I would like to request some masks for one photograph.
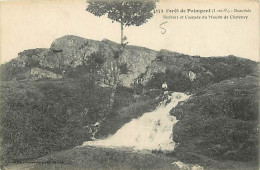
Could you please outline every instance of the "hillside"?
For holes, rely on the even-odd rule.
[[[117,88],[113,107],[109,107],[111,88],[106,83],[108,74],[111,70],[111,63],[115,62],[113,55],[114,51],[118,49],[119,45],[109,40],[97,41],[70,35],[55,39],[48,49],[34,49],[26,50],[18,54],[18,57],[0,66],[1,78],[0,84],[1,106],[2,160],[6,164],[17,162],[26,162],[44,155],[69,149],[82,144],[84,141],[102,138],[112,135],[125,124],[147,112],[153,111],[162,100],[164,96],[161,87],[163,83],[167,83],[169,91],[183,92],[193,95],[190,99],[177,105],[171,112],[179,121],[173,128],[173,140],[179,143],[174,152],[167,155],[184,161],[208,165],[208,160],[249,162],[256,164],[258,156],[258,139],[259,87],[259,63],[231,55],[223,57],[207,57],[193,56],[165,50],[156,51],[138,46],[126,46],[118,63],[127,67],[127,74],[121,75],[121,83]],[[93,58],[99,60],[101,64],[91,68]],[[84,62],[87,58],[91,64]]]
[[[259,150],[259,143],[258,139],[259,135],[259,126],[258,122],[259,110],[259,77],[255,76],[247,76],[244,78],[234,78],[229,80],[225,80],[207,87],[196,92],[191,99],[186,102],[179,105],[171,111],[171,114],[177,117],[179,121],[173,129],[173,140],[179,143],[175,150],[175,155],[181,159],[190,162],[201,162],[206,157],[218,160],[230,160],[250,162],[253,164],[257,165]]]

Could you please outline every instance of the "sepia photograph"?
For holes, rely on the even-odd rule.
[[[259,170],[259,91],[260,24],[259,9],[259,1],[254,0],[46,0],[0,0],[0,169],[7,170],[215,170]]]

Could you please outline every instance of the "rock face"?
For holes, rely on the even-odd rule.
[[[44,48],[39,48],[35,49],[25,50],[24,51],[19,53],[17,58],[16,58],[14,63],[12,63],[16,66],[23,67],[34,65],[39,65],[39,61],[40,63],[46,56],[48,52],[48,49]]]
[[[193,70],[195,66],[197,67],[199,66],[200,58],[201,57],[196,57],[190,56],[183,54],[166,50],[159,50],[156,55],[156,59],[152,61],[153,62],[149,65],[144,73],[141,78],[142,80],[142,84],[145,85],[150,79],[153,75],[155,73],[164,73],[168,70],[171,70],[175,72],[179,72],[184,76],[188,78],[189,78],[189,73]]]
[[[78,65],[82,65],[82,60],[83,62],[84,57],[88,56],[92,53],[98,51],[99,49],[100,42],[83,38],[70,35],[68,35],[57,39],[52,43],[47,55],[46,56],[42,61],[41,65],[47,66],[51,68],[61,68],[66,69],[64,68],[70,67],[74,68],[78,66]]]
[[[239,75],[244,75],[253,72],[251,69],[255,62],[248,60],[238,58],[234,56],[204,58],[197,56],[191,56],[166,50],[155,51],[153,50],[141,47],[127,45],[119,59],[119,64],[122,64],[126,63],[129,70],[128,75],[121,75],[122,84],[125,86],[130,87],[132,83],[144,86],[152,79],[155,73],[161,74],[165,78],[171,79],[173,83],[178,80],[173,80],[174,75],[187,79],[194,84],[195,83],[203,84],[214,81],[216,82],[227,78],[228,77],[235,77]],[[35,70],[36,70],[44,74],[37,74],[42,77],[60,78],[60,75],[66,75],[66,73],[82,65],[84,59],[88,58],[93,53],[98,52],[104,55],[105,62],[102,67],[103,74],[107,71],[111,70],[111,62],[113,59],[114,55],[113,51],[118,50],[121,45],[106,39],[99,41],[92,40],[71,35],[67,35],[55,40],[51,45],[49,49],[36,49],[26,50],[20,53],[19,54],[17,59],[12,60],[9,64],[13,67],[20,67],[26,69],[33,69],[33,75]],[[86,74],[82,72],[76,74]],[[45,69],[49,72],[44,72]],[[231,70],[235,70],[232,73]]]
[[[122,59],[120,59],[128,65],[130,72],[131,73],[125,76],[124,76],[123,80],[124,80],[123,84],[127,86],[128,86],[141,74],[145,72],[147,67],[149,67],[149,66],[156,57],[156,52],[152,50],[146,49],[140,49],[133,47],[128,47],[130,48],[126,48],[122,56]]]
[[[112,57],[112,51],[119,47],[119,44],[105,39],[102,41],[97,41],[83,38],[71,35],[67,35],[62,37],[55,40],[51,45],[49,49],[40,49],[26,50],[20,53],[19,54],[17,59],[18,63],[18,66],[23,67],[30,65],[33,67],[48,68],[48,69],[57,70],[61,73],[66,71],[72,68],[82,65],[84,57],[86,58],[95,52],[102,52],[107,59]],[[126,76],[122,75],[122,84],[126,86],[130,86],[131,82],[133,82],[141,73],[145,72],[147,66],[149,66],[156,57],[157,52],[149,49],[135,46],[127,46],[124,51],[124,52],[120,58],[120,63],[127,63],[130,73]],[[108,63],[103,65],[108,68]],[[50,71],[47,73],[50,74]],[[55,73],[51,74],[54,75]]]
[[[34,80],[45,78],[57,79],[61,79],[62,77],[63,76],[54,73],[50,71],[40,69],[40,68],[35,67],[31,69],[30,72],[31,79]]]

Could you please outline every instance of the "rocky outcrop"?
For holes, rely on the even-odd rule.
[[[99,49],[100,42],[71,35],[67,35],[57,39],[52,43],[48,52],[48,53],[45,58],[41,61],[41,65],[46,66],[44,67],[56,68],[65,69],[74,68],[80,65],[82,65],[83,59],[88,56],[92,53],[98,51]]]
[[[62,77],[61,75],[53,73],[53,72],[45,70],[40,69],[40,68],[35,67],[31,69],[30,72],[30,79],[32,80],[36,80],[44,78],[57,79],[61,79]]]
[[[190,78],[190,73],[195,67],[199,67],[200,57],[189,56],[181,53],[173,52],[166,50],[161,50],[156,53],[156,59],[152,61],[150,65],[146,68],[146,70],[142,76],[141,77],[141,82],[144,86],[153,76],[153,74],[158,73],[164,73],[168,70],[170,71],[179,72],[184,76],[188,78]],[[191,73],[195,74],[194,72]]]
[[[197,56],[191,56],[166,50],[155,51],[150,49],[136,46],[127,45],[119,59],[119,64],[123,64],[126,63],[129,70],[128,75],[121,75],[122,84],[128,87],[132,84],[141,83],[142,85],[146,85],[148,81],[152,78],[155,73],[160,73],[164,74],[168,71],[170,78],[172,73],[175,74],[182,74],[180,76],[188,79],[192,82],[207,83],[213,80],[220,81],[228,77],[235,77],[239,75],[245,75],[254,71],[250,67],[256,64],[252,61],[245,59],[241,59],[234,56],[205,58]],[[35,67],[53,72],[53,74],[62,75],[66,77],[66,73],[74,69],[83,64],[84,59],[88,58],[93,52],[98,52],[104,55],[105,62],[102,67],[103,74],[111,69],[111,62],[114,56],[113,50],[114,52],[120,48],[120,44],[105,39],[101,41],[92,40],[72,35],[66,35],[55,40],[51,45],[49,49],[38,49],[26,50],[20,53],[19,54],[17,59],[12,61],[11,63],[13,67],[22,67],[31,69],[31,68]],[[237,70],[232,73],[231,70]],[[238,70],[243,67],[243,69]],[[85,74],[81,72],[80,74]]]
[[[146,71],[146,68],[150,66],[152,62],[156,57],[156,51],[151,50],[147,49],[138,49],[134,47],[132,48],[126,48],[122,56],[122,58],[121,60],[126,63],[129,68],[130,72],[130,74],[126,75],[121,75],[125,77],[123,77],[123,84],[127,86],[129,86],[138,76]]]
[[[78,66],[82,65],[84,57],[86,58],[95,52],[101,52],[107,60],[112,57],[112,51],[117,49],[121,46],[116,43],[106,39],[102,41],[97,41],[83,38],[76,36],[71,35],[67,35],[62,37],[55,40],[51,45],[49,49],[40,49],[26,50],[18,55],[19,66],[24,67],[30,65],[33,67],[48,68],[48,69],[57,70],[61,73],[69,70]],[[120,63],[126,63],[130,71],[128,75],[122,75],[121,77],[123,85],[128,86],[142,73],[145,72],[147,66],[149,66],[156,57],[156,51],[151,50],[146,48],[134,46],[127,46],[124,51],[124,52],[120,58]],[[108,69],[108,63],[105,63],[103,69]]]
[[[45,58],[48,52],[48,49],[44,48],[38,48],[34,49],[24,50],[24,51],[19,53],[18,56],[14,62],[13,61],[14,66],[22,67],[31,66],[38,66],[41,61]]]

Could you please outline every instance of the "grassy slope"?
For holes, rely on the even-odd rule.
[[[89,140],[91,135],[85,127],[90,124],[94,124],[97,121],[102,119],[108,112],[107,108],[109,100],[109,90],[105,88],[100,88],[92,89],[91,94],[88,90],[86,82],[82,82],[77,79],[62,79],[60,80],[50,80],[28,81],[23,82],[15,81],[1,82],[2,106],[2,116],[3,120],[2,123],[4,139],[2,144],[3,148],[3,159],[5,163],[18,162],[25,162],[33,158],[37,157],[57,151],[81,145],[84,141]],[[124,87],[119,87],[117,91],[114,110],[101,125],[98,137],[102,138],[116,132],[124,123],[128,122],[146,112],[154,109],[160,101],[160,99],[154,99],[161,94],[160,90],[148,93],[138,98],[134,98],[132,91]]]
[[[206,153],[212,153],[221,152],[223,148],[221,144],[220,147],[213,141],[220,141],[227,129],[222,129],[228,121],[228,128],[236,127],[237,121],[233,122],[230,116],[218,117],[229,113],[228,112],[218,115],[214,115],[214,111],[205,115],[197,109],[195,103],[202,109],[212,110],[213,106],[221,113],[223,105],[210,105],[206,108],[203,108],[207,102],[204,102],[203,98],[208,101],[210,98],[222,101],[222,97],[227,98],[227,93],[237,93],[237,98],[242,94],[237,92],[243,91],[243,94],[255,94],[258,86],[256,77],[249,76],[244,79],[236,79],[224,81],[197,92],[197,94],[183,105],[178,106],[173,113],[180,120],[178,124],[174,129],[174,138],[179,144],[174,155],[164,156],[166,155],[155,153],[157,154],[134,152],[124,149],[115,150],[110,149],[86,147],[80,148],[76,148],[47,155],[34,161],[34,164],[20,164],[19,167],[29,167],[32,169],[106,169],[150,169],[152,168],[157,169],[161,168],[166,169],[172,169],[175,167],[171,163],[177,160],[174,156],[183,161],[200,164],[205,166],[209,169],[221,169],[225,168],[232,169],[257,169],[257,162],[251,162],[231,161],[225,158],[220,160],[214,155],[209,155]],[[112,134],[124,124],[134,118],[141,116],[142,113],[149,111],[155,108],[159,100],[150,100],[155,98],[162,92],[158,91],[133,99],[132,92],[124,88],[119,88],[116,99],[116,106],[113,113],[101,127],[99,135],[102,137]],[[250,127],[254,127],[254,120],[250,121],[253,126],[249,126],[249,132],[252,133]],[[199,134],[204,131],[206,125],[210,129],[205,133]],[[213,150],[202,150],[209,146]],[[225,145],[225,137],[222,145]],[[14,164],[12,168],[18,168]],[[208,131],[212,132],[208,136]],[[238,131],[242,130],[239,127]],[[234,129],[231,134],[235,132]],[[211,138],[213,140],[207,140]]]
[[[124,148],[111,149],[109,148],[84,147],[79,147],[81,148],[76,148],[55,154],[46,156],[34,161],[38,163],[42,162],[44,163],[48,162],[49,163],[66,163],[75,167],[80,166],[85,168],[94,169],[163,169],[161,168],[167,169],[171,169],[175,166],[171,164],[177,159],[167,157],[163,155],[153,154],[148,152],[144,152],[134,151],[130,149]]]
[[[1,82],[1,109],[3,142],[2,157],[5,163],[16,161],[21,161],[37,157],[51,152],[57,150],[67,149],[79,145],[83,142],[90,139],[90,135],[84,127],[94,122],[106,111],[105,109],[109,99],[103,96],[108,96],[109,91],[103,88],[94,89],[95,95],[89,93],[89,92],[79,80],[73,79],[63,79],[61,80],[48,80],[20,82],[17,81]],[[96,108],[98,107],[103,108],[103,110]],[[96,102],[101,100],[101,104]]]
[[[171,111],[171,114],[176,116],[180,120],[173,129],[174,139],[175,142],[179,143],[175,151],[175,156],[184,161],[191,162],[203,162],[205,165],[214,163],[215,162],[210,160],[221,160],[223,163],[229,160],[233,160],[245,162],[249,162],[253,165],[257,166],[258,160],[258,153],[259,149],[258,140],[259,133],[258,129],[259,99],[259,85],[258,87],[259,78],[255,76],[247,76],[244,78],[236,78],[211,85],[204,89],[199,91],[184,103],[179,105]]]
[[[159,169],[157,168],[171,169],[175,166],[171,164],[176,158],[169,158],[163,155],[158,154],[136,152],[126,149],[119,150],[100,148],[84,147],[82,148],[77,148],[59,152],[55,153],[50,153],[36,160],[37,164],[30,164],[31,159],[25,160],[21,159],[22,162],[27,162],[27,164],[12,165],[12,161],[10,161],[8,168],[13,169],[18,167],[22,168],[41,169],[87,169],[85,168],[94,169],[105,169],[109,168],[124,169]],[[143,96],[141,96],[134,98],[131,90],[120,86],[117,91],[114,111],[100,127],[99,137],[103,137],[116,132],[123,124],[130,121],[134,118],[140,117],[145,112],[153,110],[161,100],[160,98],[155,99],[163,92],[159,90],[151,91]],[[54,83],[58,86],[63,84],[65,84],[65,89],[72,90],[75,86],[74,81],[64,82],[69,80],[61,80]],[[38,82],[30,82],[34,84],[30,86],[24,85],[27,89],[24,91],[36,89],[40,86],[48,83],[40,81]],[[83,141],[78,137],[71,137],[79,142]],[[19,86],[16,81],[11,88]],[[13,146],[15,150],[19,151],[19,146]],[[75,128],[74,131],[79,130],[84,131],[84,129]],[[76,143],[67,145],[71,147],[75,146]],[[59,144],[62,144],[65,140],[61,139]],[[14,90],[11,90],[17,93],[18,89]],[[11,84],[4,86],[7,88]],[[81,143],[76,144],[81,146]],[[46,164],[48,165],[42,165],[41,163]],[[38,147],[33,146],[34,149]],[[77,96],[80,94],[74,94]]]
[[[163,170],[172,169],[180,169],[171,163],[178,161],[175,157],[166,156],[163,154],[155,154],[147,152],[133,151],[131,149],[123,148],[112,149],[110,148],[83,147],[79,147],[64,151],[51,154],[23,164],[13,164],[9,165],[6,169],[11,170],[15,170],[18,168],[22,169],[43,170],[55,169],[68,170],[102,169],[106,170],[111,169],[111,170],[122,169],[128,170],[137,169],[165,169]],[[208,165],[203,168],[215,170],[218,169],[225,169],[232,170],[230,169],[243,170],[257,170],[258,166],[250,163],[240,162],[237,161],[213,160],[206,157],[202,157],[200,163],[201,165],[204,162],[208,162]],[[195,165],[193,164],[187,164],[190,165]]]

